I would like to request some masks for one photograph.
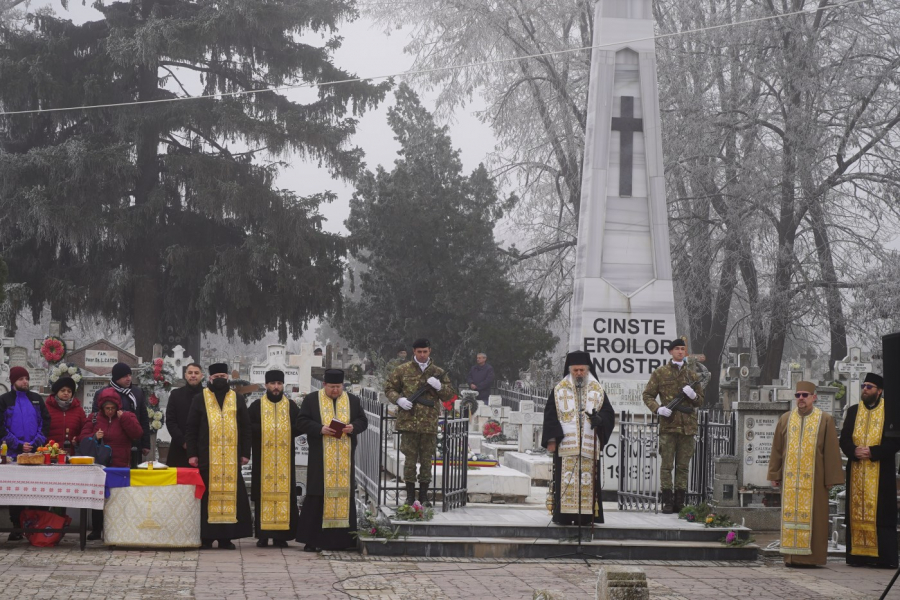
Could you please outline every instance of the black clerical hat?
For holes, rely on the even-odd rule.
[[[218,374],[228,374],[228,367],[226,363],[214,363],[209,366],[209,374],[210,376]]]
[[[265,383],[278,382],[284,383],[285,379],[284,372],[281,370],[270,370],[265,373]]]
[[[590,353],[583,351],[574,351],[567,354],[565,363],[563,376],[565,377],[569,375],[570,366],[584,365],[588,366],[591,373],[596,380],[597,377],[592,359]]]
[[[884,388],[884,381],[883,377],[875,373],[868,372],[864,380],[864,383],[871,383],[882,389]]]
[[[324,383],[329,384],[344,384],[344,371],[340,369],[327,369],[324,374]]]

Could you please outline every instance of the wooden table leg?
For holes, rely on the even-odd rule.
[[[80,546],[81,552],[85,550],[87,538],[87,526],[88,510],[84,508],[80,508],[80,521],[79,528],[80,542]]]

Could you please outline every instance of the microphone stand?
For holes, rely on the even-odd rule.
[[[585,552],[582,547],[582,481],[581,483],[583,452],[583,402],[583,378],[574,378],[576,385],[576,398],[577,432],[579,436],[579,449],[577,465],[578,503],[578,510],[576,514],[576,522],[578,539],[575,551],[558,555],[545,557],[548,559],[573,557],[584,561],[586,565],[590,566],[589,559],[603,559],[603,557],[597,554]],[[594,489],[595,501],[597,492],[596,487],[597,483],[594,479],[592,488]],[[560,478],[560,504],[562,500],[562,482]],[[593,511],[590,518],[593,524]],[[594,474],[595,469],[591,468]]]

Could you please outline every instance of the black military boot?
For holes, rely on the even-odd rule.
[[[673,513],[679,513],[684,507],[685,503],[686,491],[684,490],[675,490],[674,495]]]
[[[406,499],[404,504],[408,505],[412,505],[414,503],[416,490],[415,482],[406,482]]]
[[[419,494],[418,498],[421,505],[428,507],[431,507],[431,504],[428,498],[429,483],[420,483],[419,490]]]
[[[662,507],[661,510],[662,514],[673,514],[673,490],[661,490],[661,503]]]

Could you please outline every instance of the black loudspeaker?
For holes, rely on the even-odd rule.
[[[885,424],[884,429],[885,435],[892,437],[900,437],[900,332],[883,336],[882,345],[884,389],[885,407]]]

